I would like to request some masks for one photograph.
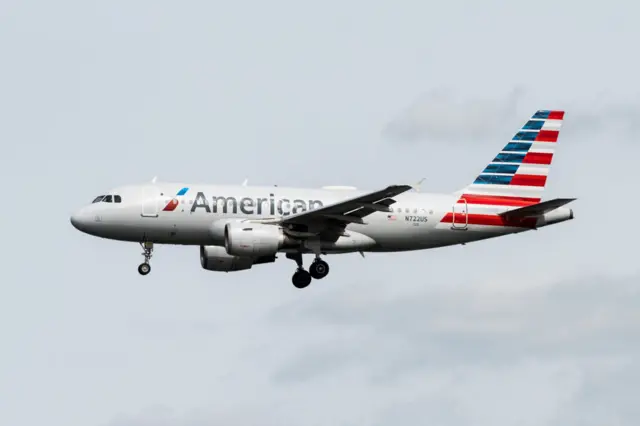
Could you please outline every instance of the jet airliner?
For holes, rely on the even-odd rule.
[[[375,191],[365,191],[350,187],[326,187],[314,189],[272,186],[239,186],[156,182],[118,187],[100,195],[71,216],[72,226],[85,233],[102,238],[139,243],[143,249],[144,262],[137,269],[142,276],[149,273],[154,244],[169,244],[199,246],[201,267],[210,271],[239,271],[274,262],[280,252],[298,264],[291,281],[296,288],[306,288],[312,281],[324,278],[329,272],[329,265],[321,256],[332,254],[421,250],[467,243],[532,230],[573,219],[573,210],[565,206],[576,198],[542,199],[565,111],[538,109],[468,187],[452,193],[422,193],[415,185],[395,184]],[[307,271],[303,265],[303,253],[315,257]]]

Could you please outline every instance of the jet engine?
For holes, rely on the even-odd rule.
[[[275,255],[258,257],[238,256],[231,255],[227,253],[224,247],[218,246],[200,246],[200,260],[202,268],[211,271],[230,272],[250,269],[254,264],[258,264],[275,262],[276,258]]]
[[[287,243],[289,238],[285,236],[281,229],[277,226],[273,225],[243,222],[245,223],[234,222],[225,224],[224,242],[227,253],[231,255],[254,257],[275,255],[280,248],[284,247]]]

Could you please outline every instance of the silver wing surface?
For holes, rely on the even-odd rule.
[[[394,197],[414,188],[409,185],[392,185],[383,189],[331,204],[320,208],[302,212],[282,218],[278,222],[286,229],[312,233],[316,235],[322,233],[331,240],[336,234],[341,234],[349,223],[365,224],[363,218],[375,212],[390,212],[389,206],[395,203]]]

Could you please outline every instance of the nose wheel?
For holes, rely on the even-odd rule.
[[[323,279],[329,272],[329,265],[318,256],[310,266],[308,272],[303,268],[302,255],[301,253],[287,253],[286,257],[295,261],[296,261],[298,267],[292,278],[292,282],[295,287],[300,289],[305,288],[310,284],[312,279]]]
[[[152,256],[153,250],[153,243],[149,242],[139,243],[143,249],[144,262],[138,266],[138,270],[139,274],[144,276],[150,273],[151,269],[150,263],[149,263]]]
[[[149,264],[147,263],[143,263],[139,265],[138,270],[139,274],[145,276],[143,275],[147,275],[150,272],[151,268]]]

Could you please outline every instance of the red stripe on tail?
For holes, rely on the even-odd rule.
[[[547,176],[541,175],[535,175],[515,174],[511,180],[510,185],[529,186],[542,187],[546,184]]]
[[[528,152],[525,156],[522,162],[524,164],[537,164],[550,165],[552,161],[553,155],[552,153],[548,153]]]
[[[563,120],[565,112],[566,111],[550,111],[548,118],[548,119],[555,120]]]
[[[535,139],[536,142],[557,142],[559,131],[555,130],[540,130],[538,134]]]

